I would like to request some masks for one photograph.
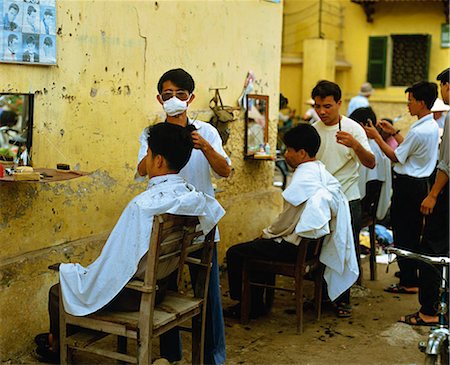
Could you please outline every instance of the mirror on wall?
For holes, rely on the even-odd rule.
[[[265,95],[248,94],[246,100],[245,131],[245,157],[252,157],[266,155],[266,145],[268,142],[268,131],[269,121],[268,117],[269,113],[268,108],[269,97]]]
[[[7,165],[17,163],[25,165],[30,165],[30,154],[32,142],[32,137],[33,95],[29,94],[6,94],[0,93],[0,163]]]

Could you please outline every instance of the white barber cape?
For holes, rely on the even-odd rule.
[[[82,316],[95,312],[110,302],[124,287],[137,271],[139,260],[148,252],[153,219],[155,215],[167,213],[183,215],[198,216],[201,228],[206,235],[224,215],[225,211],[215,199],[203,193],[196,191],[192,185],[187,184],[183,178],[175,174],[170,174],[150,179],[147,190],[136,197],[126,207],[105,244],[100,255],[93,263],[86,267],[76,263],[61,264],[59,274],[64,307],[65,311],[73,315]]]
[[[293,175],[291,183],[282,194],[285,200],[295,206],[306,204],[294,232],[298,235],[307,238],[318,238],[326,235],[320,256],[320,261],[326,266],[324,276],[328,286],[328,293],[331,300],[335,300],[340,295],[352,286],[359,276],[359,271],[353,239],[349,206],[347,199],[342,191],[339,183],[326,169],[323,163],[319,161],[314,161],[300,164]]]

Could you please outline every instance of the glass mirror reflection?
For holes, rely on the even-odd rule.
[[[264,95],[248,94],[246,102],[246,129],[245,152],[246,156],[252,156],[260,152],[264,152],[265,145],[268,141],[268,96]]]

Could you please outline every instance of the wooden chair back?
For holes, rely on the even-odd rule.
[[[139,312],[118,312],[104,309],[83,317],[75,317],[60,309],[60,334],[61,364],[71,363],[73,350],[77,350],[101,355],[124,362],[148,365],[152,363],[152,339],[188,320],[192,320],[192,363],[203,364],[206,306],[214,240],[215,227],[200,243],[198,237],[203,234],[197,229],[199,223],[197,217],[163,214],[154,217],[150,241],[144,280],[131,280],[125,287],[141,293]],[[167,291],[161,303],[155,305],[157,286],[157,280],[165,277],[177,271],[177,287]],[[192,285],[193,293],[180,289],[184,264],[196,266],[198,271],[195,281]],[[117,335],[117,351],[103,349],[98,340],[109,335]],[[136,355],[127,354],[127,339],[137,340]],[[66,330],[68,325],[78,326],[81,330],[69,336]],[[199,258],[190,257],[189,254],[200,251]],[[63,304],[60,298],[60,308]]]

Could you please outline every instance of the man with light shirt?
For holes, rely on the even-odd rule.
[[[359,234],[361,226],[361,206],[359,186],[359,164],[371,169],[375,167],[375,157],[370,148],[367,136],[362,127],[356,122],[344,116],[340,115],[339,111],[342,103],[341,97],[342,95],[340,87],[334,82],[322,80],[313,88],[311,97],[315,100],[314,107],[321,120],[313,124],[320,136],[322,142],[316,157],[322,161],[327,169],[340,183],[343,191],[349,202],[352,224],[353,236],[359,267],[361,267],[359,253]],[[338,317],[351,317],[350,293],[348,289],[337,302],[336,313]]]
[[[161,77],[157,86],[158,93],[157,100],[162,106],[166,114],[166,123],[176,124],[190,129],[195,148],[188,163],[180,172],[180,176],[184,177],[188,183],[192,184],[196,189],[214,197],[214,191],[211,179],[211,172],[217,177],[228,177],[231,171],[230,161],[222,146],[222,141],[218,132],[211,124],[196,120],[188,119],[187,110],[195,97],[194,93],[195,83],[191,75],[181,68],[166,71]],[[226,358],[225,347],[225,336],[219,276],[219,270],[216,244],[213,253],[213,262],[208,293],[207,315],[206,319],[205,364],[223,364]],[[178,330],[174,329],[162,338],[161,350],[163,355],[171,361],[180,360],[182,355]],[[146,128],[141,135],[140,140],[141,146],[139,151],[137,173],[141,176],[146,176],[145,152],[147,148],[147,133]],[[219,241],[218,229],[216,231],[215,242]]]
[[[413,124],[405,137],[388,122],[382,121],[378,124],[384,131],[391,134],[399,144],[394,151],[383,139],[372,123],[365,127],[368,136],[376,142],[387,157],[394,163],[393,172],[393,191],[391,207],[391,220],[396,247],[420,253],[420,238],[423,226],[423,217],[420,211],[421,204],[427,195],[430,177],[435,169],[438,155],[439,129],[430,109],[437,97],[437,84],[421,80],[405,90],[408,96],[408,108],[411,115],[419,119]],[[385,291],[397,294],[417,294],[419,282],[418,271],[419,265],[416,261],[409,259],[403,259],[398,262],[400,270],[400,282],[387,287]]]

